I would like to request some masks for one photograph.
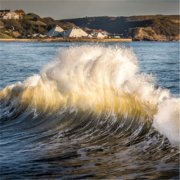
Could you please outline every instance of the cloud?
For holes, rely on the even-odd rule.
[[[0,9],[9,9],[13,10],[21,8],[25,10],[25,12],[33,12],[38,14],[43,17],[50,16],[56,19],[72,18],[90,16],[128,16],[135,15],[168,14],[179,14],[179,4],[178,0],[50,0],[26,0],[28,1],[22,0],[0,0]]]

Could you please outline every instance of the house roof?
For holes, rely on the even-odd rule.
[[[59,26],[57,25],[51,29],[47,34],[49,36],[57,36],[63,32],[64,30]]]
[[[73,28],[66,31],[66,37],[84,37],[89,35],[86,33],[86,32],[79,28]]]

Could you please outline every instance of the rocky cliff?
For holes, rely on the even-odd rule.
[[[75,24],[80,27],[84,28],[85,27],[96,29],[100,29],[108,31],[110,33],[115,34],[113,33],[118,34],[122,37],[125,38],[129,37],[134,39],[135,40],[146,40],[161,41],[165,41],[180,40],[179,31],[180,20],[178,15],[155,15],[153,16],[142,16],[120,17],[90,17],[80,18],[74,19],[60,20],[60,22],[70,22]]]

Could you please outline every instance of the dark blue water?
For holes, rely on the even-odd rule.
[[[11,84],[18,81],[22,81],[33,74],[39,73],[43,65],[48,64],[46,63],[55,59],[57,54],[63,47],[66,47],[80,45],[83,43],[40,43],[36,42],[30,43],[11,42],[7,43],[1,42],[0,45],[0,88],[2,88],[9,84]],[[132,42],[130,43],[107,43],[102,45],[109,46],[115,46],[126,47],[130,48],[134,51],[138,58],[141,70],[143,73],[152,74],[156,81],[156,85],[160,87],[169,89],[174,95],[179,95],[180,85],[179,86],[180,79],[179,62],[179,42]]]
[[[179,150],[171,144],[166,137],[159,133],[152,125],[152,119],[146,119],[138,114],[134,113],[134,116],[120,116],[108,111],[105,111],[98,115],[90,111],[75,111],[70,107],[62,107],[55,111],[50,110],[46,112],[37,109],[31,104],[31,98],[28,104],[21,102],[21,93],[17,88],[10,93],[4,98],[0,98],[0,179],[87,179],[126,179],[130,180],[139,179],[179,179]],[[66,47],[81,45],[85,43],[43,43],[37,42],[29,43],[20,43],[12,42],[6,43],[0,42],[0,89],[19,81],[23,81],[34,74],[39,74],[43,66],[56,59],[58,52],[63,50]],[[179,80],[180,76],[179,71],[179,42],[132,42],[130,43],[102,43],[101,46],[113,46],[125,48],[130,48],[136,54],[141,72],[147,74],[151,74],[155,79],[156,86],[167,89],[175,96],[179,96]],[[127,108],[137,107],[131,103]],[[44,91],[47,93],[43,96],[48,96],[49,91]],[[46,108],[46,104],[43,102],[42,107]],[[105,98],[109,101],[109,96]],[[146,110],[151,110],[148,106]],[[36,97],[37,99],[42,97]]]

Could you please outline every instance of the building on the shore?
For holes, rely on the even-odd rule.
[[[19,15],[19,19],[24,19],[22,18],[26,15],[25,14],[24,10],[20,9],[18,9],[14,11],[15,13]]]
[[[26,14],[25,13],[22,9],[14,10],[16,11],[11,11],[7,9],[8,10],[0,10],[0,19],[19,19],[17,20],[22,19],[24,18],[22,17]]]
[[[11,11],[7,9],[3,10],[0,10],[0,19],[3,19],[3,15],[4,16]]]
[[[93,29],[89,29],[88,31],[92,38],[100,39],[107,38],[109,35],[110,34],[106,31],[99,29],[100,30]]]
[[[5,20],[9,19],[13,19],[17,20],[21,18],[20,17],[17,13],[13,12],[10,12],[6,13],[3,17],[3,19],[7,19]]]
[[[39,37],[39,33],[34,33],[33,35],[32,33],[32,38],[38,38]]]
[[[88,37],[88,34],[86,32],[79,28],[74,28],[70,29],[66,31],[65,30],[64,37],[71,38],[75,38]]]
[[[124,35],[120,34],[117,34],[113,33],[115,34],[110,34],[109,37],[116,39],[118,39],[122,37]]]
[[[107,35],[100,33],[102,32],[98,32],[94,34],[93,37],[98,39],[102,39],[107,37]]]
[[[52,37],[56,37],[63,36],[64,30],[59,26],[57,25],[51,29],[47,34],[47,36]]]

